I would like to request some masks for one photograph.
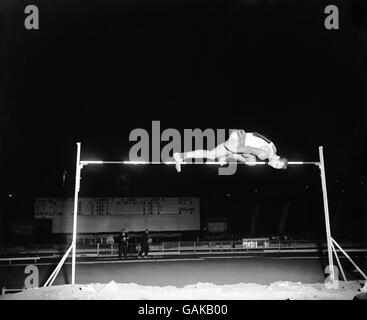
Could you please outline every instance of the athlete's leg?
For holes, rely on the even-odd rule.
[[[215,148],[211,150],[197,150],[181,153],[174,153],[173,156],[176,163],[176,168],[179,173],[181,170],[181,163],[188,159],[204,159],[214,160],[218,158],[223,159],[229,156],[238,149],[239,143],[239,137],[245,134],[244,130],[233,130],[230,135],[229,139],[225,142],[219,145]]]
[[[197,150],[181,153],[181,156],[183,160],[190,159],[205,159],[214,160],[218,158],[227,156],[230,152],[224,147],[224,143],[222,143],[215,148],[211,150]]]
[[[228,156],[231,152],[226,149],[224,145],[224,143],[222,143],[215,148],[211,150],[198,150],[190,151],[182,153],[174,153],[173,155],[174,159],[176,162],[176,168],[179,173],[181,170],[181,163],[188,159],[205,159],[214,160],[218,158],[224,158]]]

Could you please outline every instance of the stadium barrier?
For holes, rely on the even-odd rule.
[[[34,261],[35,264],[40,258],[41,257],[8,257],[4,258],[0,258],[0,262],[3,261],[8,261],[10,265],[12,262],[13,261],[26,261],[30,260]]]
[[[160,255],[179,254],[199,254],[232,253],[261,252],[265,253],[286,252],[325,252],[326,246],[325,242],[321,243],[314,241],[290,240],[284,240],[264,238],[244,238],[246,239],[235,241],[167,241],[152,243],[150,246],[150,254]],[[42,247],[29,247],[24,250],[10,248],[6,251],[3,250],[0,259],[0,263],[5,262],[9,264],[20,261],[33,261],[35,264],[39,259],[52,258],[58,258],[64,254],[68,249],[68,245],[42,245]],[[87,243],[83,245],[78,245],[77,252],[77,256],[82,257],[114,256],[118,254],[118,244],[114,243],[107,243],[103,241],[100,243]],[[345,242],[343,245],[347,252],[366,252],[367,250],[365,243],[358,244]],[[128,247],[128,255],[136,254],[138,250],[138,245],[134,243]],[[336,251],[341,251],[337,247]]]

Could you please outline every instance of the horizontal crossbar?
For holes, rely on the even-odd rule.
[[[173,165],[177,163],[174,161],[161,161],[163,162],[157,161],[80,161],[80,165],[99,164],[107,164],[130,165],[163,165],[161,164],[168,165]],[[190,161],[186,162],[179,163],[182,165],[225,165],[229,162],[210,161],[202,162],[197,162]],[[295,161],[291,161],[287,163],[290,165],[320,165],[320,162],[311,162]],[[237,164],[259,165],[263,165],[268,163],[263,161],[264,162],[246,162],[248,163],[241,162],[237,162]]]

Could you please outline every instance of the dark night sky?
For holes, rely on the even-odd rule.
[[[358,180],[365,176],[365,154],[361,150],[351,151],[351,138],[355,145],[362,145],[362,90],[357,32],[352,19],[349,1],[332,1],[339,7],[341,29],[331,31],[324,28],[324,8],[330,1],[243,0],[233,1],[121,1],[113,0],[101,1],[59,0],[17,1],[3,0],[1,5],[3,24],[1,48],[2,52],[2,114],[5,125],[1,151],[3,191],[35,195],[59,192],[63,169],[68,168],[70,192],[73,184],[76,141],[82,141],[83,155],[107,159],[127,159],[130,143],[128,139],[130,130],[140,127],[151,131],[151,120],[160,120],[162,129],[175,128],[183,132],[183,128],[237,128],[264,133],[275,142],[280,153],[292,160],[318,161],[318,145],[324,145],[329,179],[354,177]],[[210,194],[210,190],[231,191],[262,184],[264,189],[275,190],[281,185],[288,191],[299,185],[319,183],[317,170],[289,169],[289,175],[269,169],[243,169],[234,177],[217,177],[215,169],[194,168],[178,176],[172,167],[153,171],[149,168],[117,169],[119,174],[132,174],[131,194]],[[28,31],[23,28],[24,6],[31,3],[38,5],[40,12],[40,31]],[[90,178],[97,185],[110,172],[104,168],[101,173],[89,168]],[[101,194],[90,185],[81,192]],[[357,160],[352,166],[348,159]]]

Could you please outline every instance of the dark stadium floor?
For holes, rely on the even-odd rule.
[[[324,282],[324,276],[325,258],[308,255],[293,256],[212,256],[207,257],[189,256],[175,256],[168,258],[159,257],[138,260],[132,258],[127,261],[109,257],[101,258],[78,258],[76,268],[76,283],[82,284],[93,283],[107,283],[113,281],[120,283],[135,283],[143,285],[154,285],[158,286],[173,285],[179,287],[200,282],[208,282],[216,284],[225,284],[250,283],[267,284],[278,281],[287,281],[309,283]],[[8,264],[0,265],[0,286],[8,288],[23,288],[24,280],[27,275],[23,272],[27,263]],[[44,283],[55,267],[58,260],[43,260],[38,263],[40,286]],[[71,261],[68,259],[55,280],[54,285],[66,284],[71,282]],[[342,263],[349,281],[357,279],[347,261],[342,258]],[[362,269],[366,271],[366,259],[362,258],[359,262]]]

